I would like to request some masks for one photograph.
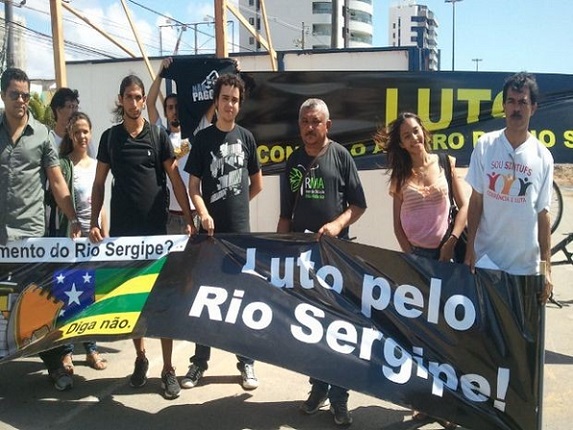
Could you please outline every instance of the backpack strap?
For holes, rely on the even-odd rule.
[[[455,202],[453,192],[452,175],[451,164],[448,155],[445,153],[438,153],[439,161],[440,166],[444,169],[446,178],[448,185],[448,193],[451,207],[455,207]]]
[[[107,140],[106,145],[107,143],[107,149],[109,157],[110,163],[110,170],[111,168],[113,174],[113,152],[112,137],[112,133],[115,126],[111,126],[108,132]]]
[[[151,136],[151,143],[156,155],[156,161],[155,165],[158,184],[165,188],[166,186],[166,175],[162,165],[160,153],[161,153],[160,126],[153,124],[149,123]]]

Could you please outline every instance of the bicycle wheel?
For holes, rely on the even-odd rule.
[[[551,233],[554,233],[558,226],[561,220],[563,213],[563,199],[561,191],[557,183],[554,181],[553,183],[552,198],[550,210],[551,222]]]

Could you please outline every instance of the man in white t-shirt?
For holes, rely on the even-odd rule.
[[[190,151],[190,144],[189,139],[181,137],[181,125],[179,120],[177,104],[177,94],[171,93],[164,98],[163,105],[166,122],[166,129],[169,134],[176,157],[181,176],[185,184],[189,184],[189,174],[184,170]],[[161,76],[161,72],[170,66],[173,60],[170,56],[162,60],[160,69],[150,88],[147,100],[147,108],[150,123],[154,124],[163,125],[156,106],[156,102],[160,92]],[[167,225],[167,230],[168,234],[182,234],[186,224],[182,211],[173,194],[173,190],[168,182],[168,187],[170,194],[170,200],[169,215]],[[203,116],[194,134],[211,124],[215,111],[214,103]],[[194,208],[190,200],[191,208],[194,212]]]
[[[468,212],[468,243],[465,261],[473,271],[475,267],[496,268],[511,274],[520,275],[545,274],[545,288],[539,295],[540,303],[546,303],[552,291],[550,258],[551,254],[551,235],[549,210],[553,177],[553,158],[548,149],[528,131],[530,119],[537,109],[538,87],[534,75],[522,72],[507,78],[503,88],[503,105],[506,121],[506,128],[483,135],[478,141],[473,151],[466,180],[473,187]]]

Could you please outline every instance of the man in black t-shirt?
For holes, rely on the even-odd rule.
[[[166,234],[168,203],[168,192],[166,186],[166,175],[169,177],[175,196],[183,211],[187,225],[185,230],[187,234],[195,234],[187,192],[179,172],[174,154],[166,131],[146,121],[142,115],[146,100],[143,82],[136,75],[129,75],[122,80],[118,97],[116,115],[121,123],[105,131],[101,137],[97,158],[96,174],[92,190],[92,208],[90,232],[90,241],[100,242],[103,238],[99,223],[99,216],[104,200],[106,179],[110,169],[114,177],[112,188],[110,215],[110,236],[141,236]],[[178,397],[180,389],[171,360],[173,339],[161,339],[164,363],[161,378],[165,396],[170,399]],[[136,352],[135,368],[130,380],[131,387],[139,387],[144,386],[147,380],[148,361],[146,357],[143,338],[133,339]]]
[[[197,132],[185,170],[190,174],[189,189],[192,201],[201,220],[201,229],[211,235],[218,233],[250,233],[249,210],[249,203],[262,189],[262,175],[257,156],[255,140],[251,132],[235,123],[244,95],[245,88],[242,80],[236,75],[226,74],[219,77],[215,83],[214,96],[217,113],[216,124]],[[181,381],[182,388],[190,388],[195,386],[207,368],[210,357],[210,347],[203,345],[196,345],[195,355],[190,359],[191,365],[187,374]],[[241,374],[243,389],[254,389],[258,387],[258,381],[254,372],[254,362],[250,358],[237,356],[239,361],[237,366]]]
[[[304,145],[296,149],[287,160],[284,179],[281,183],[281,203],[280,216],[277,227],[279,233],[312,231],[317,234],[348,239],[348,227],[359,219],[366,209],[366,201],[355,163],[350,154],[344,147],[328,138],[327,134],[331,124],[327,105],[321,99],[308,99],[301,105],[299,113],[299,129]],[[348,425],[353,422],[347,408],[348,390],[342,387],[333,386],[325,382],[310,378],[312,389],[309,397],[300,407],[304,413],[314,414],[329,400],[336,425]]]

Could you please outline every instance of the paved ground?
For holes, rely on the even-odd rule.
[[[0,365],[0,429],[79,429],[84,430],[110,428],[122,430],[172,428],[238,430],[250,429],[255,430],[290,429],[309,430],[333,428],[331,415],[326,411],[310,417],[301,415],[298,411],[299,402],[307,396],[309,386],[305,376],[262,363],[255,365],[262,386],[254,392],[244,392],[240,386],[234,355],[214,349],[210,368],[201,385],[190,390],[184,390],[177,400],[166,400],[161,396],[159,375],[161,368],[159,340],[149,339],[147,348],[150,359],[150,379],[146,386],[137,390],[129,387],[127,375],[132,372],[133,356],[131,341],[99,344],[109,361],[109,368],[101,373],[83,366],[83,355],[76,355],[75,389],[61,394],[54,390],[38,358],[26,358]],[[567,264],[554,267],[555,296],[564,307],[560,309],[554,304],[547,305],[545,388],[543,411],[545,430],[561,430],[570,428],[573,420],[573,408],[568,404],[573,397],[573,389],[570,383],[573,371],[573,266]],[[441,429],[434,423],[421,426],[410,421],[410,413],[402,407],[351,391],[349,403],[354,419],[353,429],[370,430]],[[176,341],[174,355],[179,375],[186,371],[193,344]],[[553,237],[555,243],[562,239],[565,232],[573,232],[573,215],[566,213],[559,229]],[[573,207],[573,190],[565,189],[566,209]],[[562,259],[563,255],[555,255],[556,260]]]

